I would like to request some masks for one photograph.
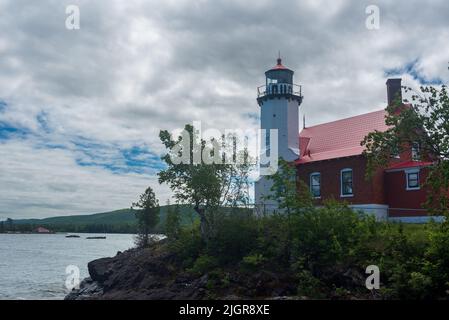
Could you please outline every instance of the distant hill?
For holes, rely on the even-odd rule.
[[[108,212],[84,215],[61,216],[39,219],[23,219],[13,220],[14,225],[20,226],[23,225],[48,226],[59,231],[77,232],[86,231],[93,229],[92,232],[96,232],[96,230],[101,230],[102,226],[109,231],[112,229],[118,232],[123,231],[131,231],[135,229],[136,221],[134,210],[128,209],[122,209]],[[191,207],[186,205],[181,205],[180,208],[181,224],[186,225],[190,224],[197,219],[197,215]],[[155,229],[159,231],[163,230],[163,225],[165,224],[167,213],[170,207],[174,208],[175,205],[166,206],[161,206],[159,225]]]

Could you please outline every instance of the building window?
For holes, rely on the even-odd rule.
[[[411,155],[413,161],[419,161],[420,159],[420,147],[419,143],[416,142],[412,144]]]
[[[321,177],[320,173],[312,173],[310,176],[310,191],[312,194],[314,198],[320,198],[321,196]]]
[[[353,196],[353,173],[352,169],[342,169],[341,172],[340,180],[341,184],[341,196],[344,197],[348,197]]]
[[[419,180],[419,170],[407,170],[409,171],[405,171],[406,177],[406,189],[409,190],[416,190],[420,189]]]

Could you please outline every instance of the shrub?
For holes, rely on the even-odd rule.
[[[291,239],[291,234],[285,231],[289,229],[289,220],[286,216],[277,214],[271,216],[260,218],[259,224],[260,226],[256,241],[256,247],[254,253],[259,253],[263,255],[267,261],[270,261],[271,268],[288,268],[291,261],[291,252],[292,248]]]
[[[196,260],[193,266],[189,271],[193,273],[201,275],[206,273],[210,271],[219,266],[218,260],[214,257],[207,255],[200,255]]]
[[[303,268],[310,270],[316,275],[323,270],[333,266],[348,265],[354,263],[359,259],[358,254],[364,250],[368,241],[376,236],[375,229],[375,221],[373,217],[363,215],[353,211],[345,205],[335,203],[327,203],[325,207],[307,211],[297,216],[295,220],[295,227],[294,252],[296,256],[296,260],[304,263]]]
[[[182,228],[177,239],[168,242],[169,247],[180,260],[181,266],[198,275],[209,273],[208,287],[210,290],[221,289],[230,285],[231,275],[237,279],[241,278],[233,272],[244,274],[260,270],[283,275],[290,279],[296,279],[297,294],[313,298],[343,298],[360,293],[364,298],[368,293],[364,286],[363,270],[369,265],[378,265],[381,273],[381,288],[376,294],[380,293],[383,298],[398,299],[422,299],[447,297],[446,291],[449,287],[449,235],[448,228],[440,225],[416,226],[411,227],[402,225],[376,222],[372,216],[368,216],[355,212],[344,205],[331,202],[320,208],[312,208],[296,212],[289,215],[277,214],[256,218],[249,214],[230,213],[222,215],[220,219],[214,226],[214,232],[206,243],[201,239],[198,223],[188,228]]]
[[[443,296],[447,296],[447,290],[449,290],[449,226],[448,227],[445,223],[429,232],[429,245],[425,253],[426,262],[423,267],[423,273],[432,279],[432,288],[434,293]]]
[[[209,270],[208,277],[207,288],[211,291],[219,289],[223,289],[229,287],[231,281],[230,280],[230,274],[226,272],[219,268],[216,268],[210,271]]]
[[[231,214],[223,217],[219,224],[217,224],[215,233],[208,242],[206,252],[208,255],[216,257],[223,265],[240,262],[243,257],[249,254],[256,245],[257,241],[258,227],[258,220],[251,215],[247,214]]]
[[[320,299],[325,297],[322,289],[324,284],[317,278],[312,275],[309,271],[304,270],[299,272],[297,276],[299,285],[298,283],[297,294],[300,296],[304,296],[309,298]]]
[[[256,269],[259,267],[264,263],[266,259],[264,258],[262,254],[258,253],[247,256],[245,256],[242,261],[242,263],[243,267],[252,270]]]
[[[198,224],[194,224],[193,226],[189,227],[185,227],[180,230],[177,238],[169,242],[169,250],[175,254],[178,259],[184,267],[191,267],[196,259],[201,253],[204,248],[204,243],[201,237]]]
[[[432,281],[430,277],[419,272],[411,272],[409,282],[408,280],[409,288],[409,293],[408,298],[423,299],[431,297]]]

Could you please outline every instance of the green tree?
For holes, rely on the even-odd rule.
[[[249,199],[249,188],[248,175],[250,168],[250,164],[247,151],[236,152],[235,148],[228,152],[219,141],[212,139],[208,141],[202,140],[193,126],[187,124],[183,133],[174,139],[168,131],[161,131],[159,137],[169,152],[162,158],[168,167],[159,173],[159,182],[168,184],[173,191],[177,202],[192,205],[195,211],[199,215],[202,240],[207,241],[213,235],[216,224],[220,219],[223,207],[235,207],[248,205]],[[235,138],[222,136],[223,140],[230,139],[234,147],[238,144]],[[230,159],[235,161],[224,161]]]
[[[150,233],[154,227],[158,224],[159,220],[159,214],[160,210],[159,203],[151,187],[148,187],[143,194],[141,194],[138,202],[132,204],[131,209],[136,210],[135,214],[137,219],[138,228],[138,232],[136,238],[136,245],[139,247],[145,247],[149,245],[150,241]]]
[[[404,104],[398,99],[387,108],[386,123],[390,128],[383,132],[377,131],[369,133],[362,142],[366,149],[365,153],[368,161],[368,178],[378,168],[387,166],[392,154],[397,154],[411,149],[412,145],[419,145],[420,155],[422,159],[433,161],[426,184],[431,188],[425,205],[434,212],[448,216],[449,201],[448,197],[449,183],[449,97],[447,88],[444,84],[440,89],[429,86],[421,87],[419,92],[413,92],[411,104]],[[412,88],[405,88],[406,92],[412,91]]]
[[[297,172],[294,163],[288,162],[281,158],[280,157],[279,162],[278,170],[275,174],[268,177],[272,182],[271,194],[265,197],[270,200],[274,200],[278,203],[279,213],[281,213],[286,222],[284,225],[284,239],[282,247],[284,252],[283,255],[288,262],[291,259],[292,253],[292,244],[295,234],[294,225],[293,220],[300,214],[304,214],[305,211],[314,212],[312,196],[306,184],[301,181],[297,182]]]
[[[313,207],[313,202],[311,194],[306,184],[301,181],[297,182],[297,173],[295,165],[280,158],[278,171],[273,175],[268,177],[273,183],[271,190],[273,192],[265,198],[277,201],[280,209],[289,215],[295,212],[302,211],[307,208]]]
[[[179,205],[175,205],[174,207],[172,206],[168,206],[166,219],[165,226],[165,232],[169,239],[176,239],[179,237],[181,226],[180,214],[180,210]]]

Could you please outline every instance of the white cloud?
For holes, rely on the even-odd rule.
[[[100,167],[82,167],[75,162],[73,153],[69,150],[59,149],[36,148],[34,142],[19,140],[1,143],[2,156],[0,170],[1,183],[0,202],[0,220],[8,217],[17,218],[43,217],[69,214],[84,214],[111,210],[129,207],[148,186],[152,186],[156,190],[161,202],[164,203],[169,193],[166,187],[159,185],[154,175],[129,173],[130,174],[115,174]]]

